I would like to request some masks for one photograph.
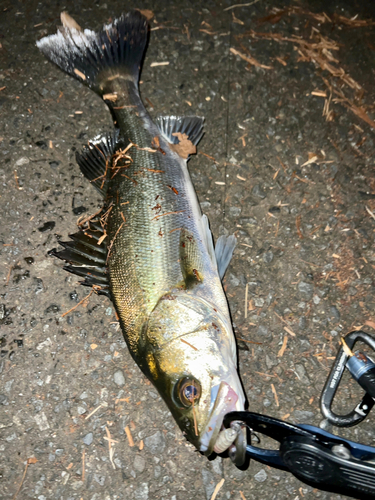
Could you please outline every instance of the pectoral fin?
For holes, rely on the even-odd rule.
[[[189,288],[203,281],[203,262],[201,252],[198,246],[195,238],[191,232],[183,228],[180,233],[180,250],[181,268],[186,287]]]

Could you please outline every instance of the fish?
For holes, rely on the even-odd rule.
[[[237,350],[227,301],[223,288],[222,279],[229,264],[236,244],[235,236],[219,236],[215,247],[207,216],[202,213],[186,164],[204,133],[204,118],[197,116],[162,116],[152,120],[141,99],[139,89],[139,76],[149,36],[149,27],[146,19],[137,9],[117,18],[97,32],[81,28],[66,12],[62,17],[63,26],[54,34],[37,40],[37,47],[51,62],[98,94],[108,106],[114,121],[114,131],[94,137],[76,157],[80,170],[103,197],[103,207],[100,212],[83,220],[78,231],[70,236],[71,241],[60,242],[62,250],[52,249],[49,254],[66,262],[64,269],[83,278],[82,284],[107,297],[113,302],[128,349],[141,370],[154,385],[164,400],[185,437],[205,456],[229,450],[235,464],[243,463],[246,444],[246,432],[242,427],[228,433],[223,427],[223,417],[230,411],[243,411],[246,399],[237,368]]]

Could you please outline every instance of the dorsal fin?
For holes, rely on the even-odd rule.
[[[105,234],[99,220],[95,221],[90,221],[87,229],[81,229],[80,231],[68,236],[74,241],[62,242],[58,243],[65,248],[60,251],[53,249],[47,253],[50,255],[56,257],[69,263],[63,267],[67,271],[85,278],[80,284],[91,287],[96,286],[95,291],[99,294],[103,294],[110,298],[109,284],[106,265],[107,253],[107,243],[106,238],[102,238]]]
[[[108,180],[110,176],[110,171],[112,155],[114,154],[118,142],[119,130],[117,129],[111,134],[103,135],[99,135],[90,141],[87,146],[84,147],[81,153],[76,153],[76,160],[83,174],[104,197],[106,195]]]
[[[203,128],[204,124],[204,118],[196,116],[179,117],[177,116],[165,116],[161,117],[158,117],[155,122],[161,134],[167,142],[174,145],[178,145],[181,141],[181,135],[186,134],[187,138],[192,144],[194,146],[196,146],[202,137],[204,132]]]

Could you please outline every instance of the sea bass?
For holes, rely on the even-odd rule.
[[[126,342],[133,358],[160,393],[185,436],[198,450],[206,455],[228,448],[235,439],[231,454],[243,453],[244,439],[242,431],[223,436],[222,423],[225,413],[244,410],[245,398],[237,370],[236,346],[229,312],[221,281],[232,255],[236,241],[234,236],[218,238],[215,249],[207,217],[202,215],[186,164],[203,134],[203,117],[158,117],[153,123],[141,100],[138,87],[139,74],[149,32],[146,18],[139,11],[132,11],[107,25],[99,32],[83,30],[66,13],[62,17],[63,25],[55,35],[44,37],[36,44],[47,58],[101,96],[109,107],[114,119],[115,131],[107,136],[94,138],[76,158],[83,174],[103,196],[103,211],[87,220],[78,233],[71,235],[72,242],[62,242],[63,251],[51,250],[51,254],[67,262],[65,269],[84,278],[82,284],[92,287],[97,293],[106,295],[113,301]]]

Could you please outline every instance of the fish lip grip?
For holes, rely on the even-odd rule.
[[[247,453],[248,457],[272,467],[290,472],[300,480],[312,486],[323,490],[363,499],[375,499],[375,448],[350,441],[334,435],[310,425],[295,425],[264,415],[248,412],[233,412],[226,415],[224,419],[224,427],[230,426],[231,421],[235,420],[243,423],[253,431],[268,436],[281,444],[279,450],[266,450],[247,444]]]
[[[339,350],[326,382],[321,396],[320,405],[322,414],[328,421],[336,426],[343,427],[348,427],[356,425],[365,419],[368,415],[375,403],[372,397],[367,392],[359,403],[351,412],[346,415],[338,415],[332,411],[332,407],[333,401],[347,363],[350,356],[345,351],[342,345]],[[345,343],[351,350],[357,341],[361,341],[368,345],[371,349],[375,351],[375,339],[365,332],[360,330],[352,332],[345,336]]]

